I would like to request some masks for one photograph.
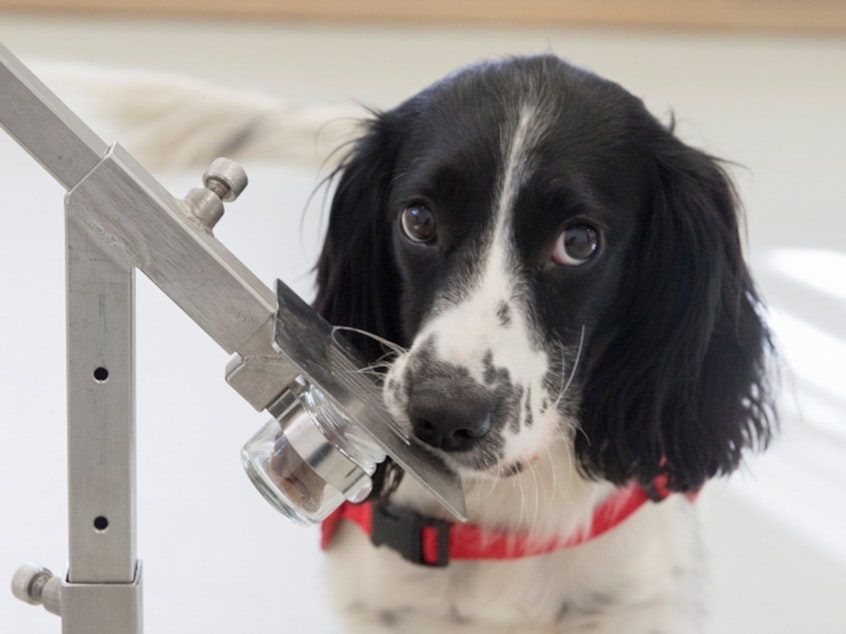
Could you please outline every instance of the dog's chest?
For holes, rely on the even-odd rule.
[[[392,551],[374,547],[357,526],[343,526],[330,549],[327,565],[328,579],[339,615],[351,632],[548,632],[581,632],[643,634],[662,632],[695,632],[696,593],[696,565],[690,506],[681,496],[647,508],[613,532],[580,547],[548,555],[503,561],[458,561],[438,569],[408,564]]]

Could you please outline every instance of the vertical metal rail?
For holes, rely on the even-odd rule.
[[[62,630],[67,634],[86,632],[94,634],[138,634],[142,631],[141,572],[136,557],[136,515],[134,265],[113,249],[106,248],[80,220],[83,210],[70,195],[66,207],[68,471],[69,521],[69,561],[61,599]]]

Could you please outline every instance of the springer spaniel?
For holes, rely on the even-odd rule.
[[[463,475],[471,527],[463,532],[418,484],[389,463],[382,467],[373,500],[325,523],[330,585],[342,620],[351,632],[502,633],[684,634],[703,631],[700,554],[692,496],[708,480],[738,468],[746,449],[765,447],[776,425],[766,367],[771,344],[756,292],[742,256],[735,192],[718,161],[680,141],[622,87],[552,56],[532,56],[485,62],[458,70],[388,112],[375,113],[338,167],[327,236],[319,262],[316,307],[330,323],[369,333],[350,337],[373,365],[384,364],[384,400],[399,424]],[[211,155],[212,137],[224,129],[230,137],[219,142],[237,158],[257,145],[292,154],[282,139],[309,123],[310,113],[244,100],[244,126],[237,123],[238,99],[203,98],[199,89],[186,89],[184,102],[146,86],[117,95],[111,85],[112,110],[130,131],[144,117],[142,159],[155,158],[155,146]],[[463,535],[464,556],[454,556],[448,541]]]
[[[718,161],[684,144],[647,112],[642,102],[616,84],[548,55],[479,63],[449,75],[391,111],[376,114],[340,166],[325,245],[319,261],[317,308],[330,322],[367,331],[398,345],[384,378],[384,400],[397,421],[463,475],[470,519],[478,527],[565,545],[594,521],[597,507],[631,482],[646,487],[663,477],[666,499],[647,503],[610,531],[576,546],[529,557],[453,561],[441,568],[409,563],[393,550],[375,547],[361,529],[345,521],[331,538],[329,577],[337,604],[351,632],[592,632],[598,634],[676,634],[702,631],[695,507],[688,497],[709,479],[736,469],[746,448],[766,445],[773,423],[765,371],[769,337],[741,250],[735,194]],[[438,517],[444,514],[418,484],[407,479],[383,490],[379,504]],[[355,341],[373,363],[385,359],[378,338]]]

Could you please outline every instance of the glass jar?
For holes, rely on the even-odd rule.
[[[372,491],[371,476],[387,455],[361,428],[346,417],[314,386],[301,379],[287,390],[269,410],[274,417],[247,442],[241,452],[243,464],[251,480],[267,501],[286,516],[300,524],[309,525],[322,521],[345,500],[361,503]]]

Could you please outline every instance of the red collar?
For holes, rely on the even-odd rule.
[[[360,526],[376,546],[385,545],[395,550],[406,559],[415,563],[432,566],[445,566],[450,560],[511,559],[540,555],[577,546],[600,536],[623,522],[648,501],[660,501],[673,493],[666,486],[667,476],[660,476],[647,487],[635,484],[619,489],[595,509],[590,529],[575,534],[563,540],[558,536],[545,540],[528,535],[487,529],[473,524],[452,523],[424,516],[414,511],[393,507],[383,503],[343,504],[322,523],[322,549],[327,549],[338,526],[342,520],[350,521]],[[688,499],[696,499],[693,493]]]

